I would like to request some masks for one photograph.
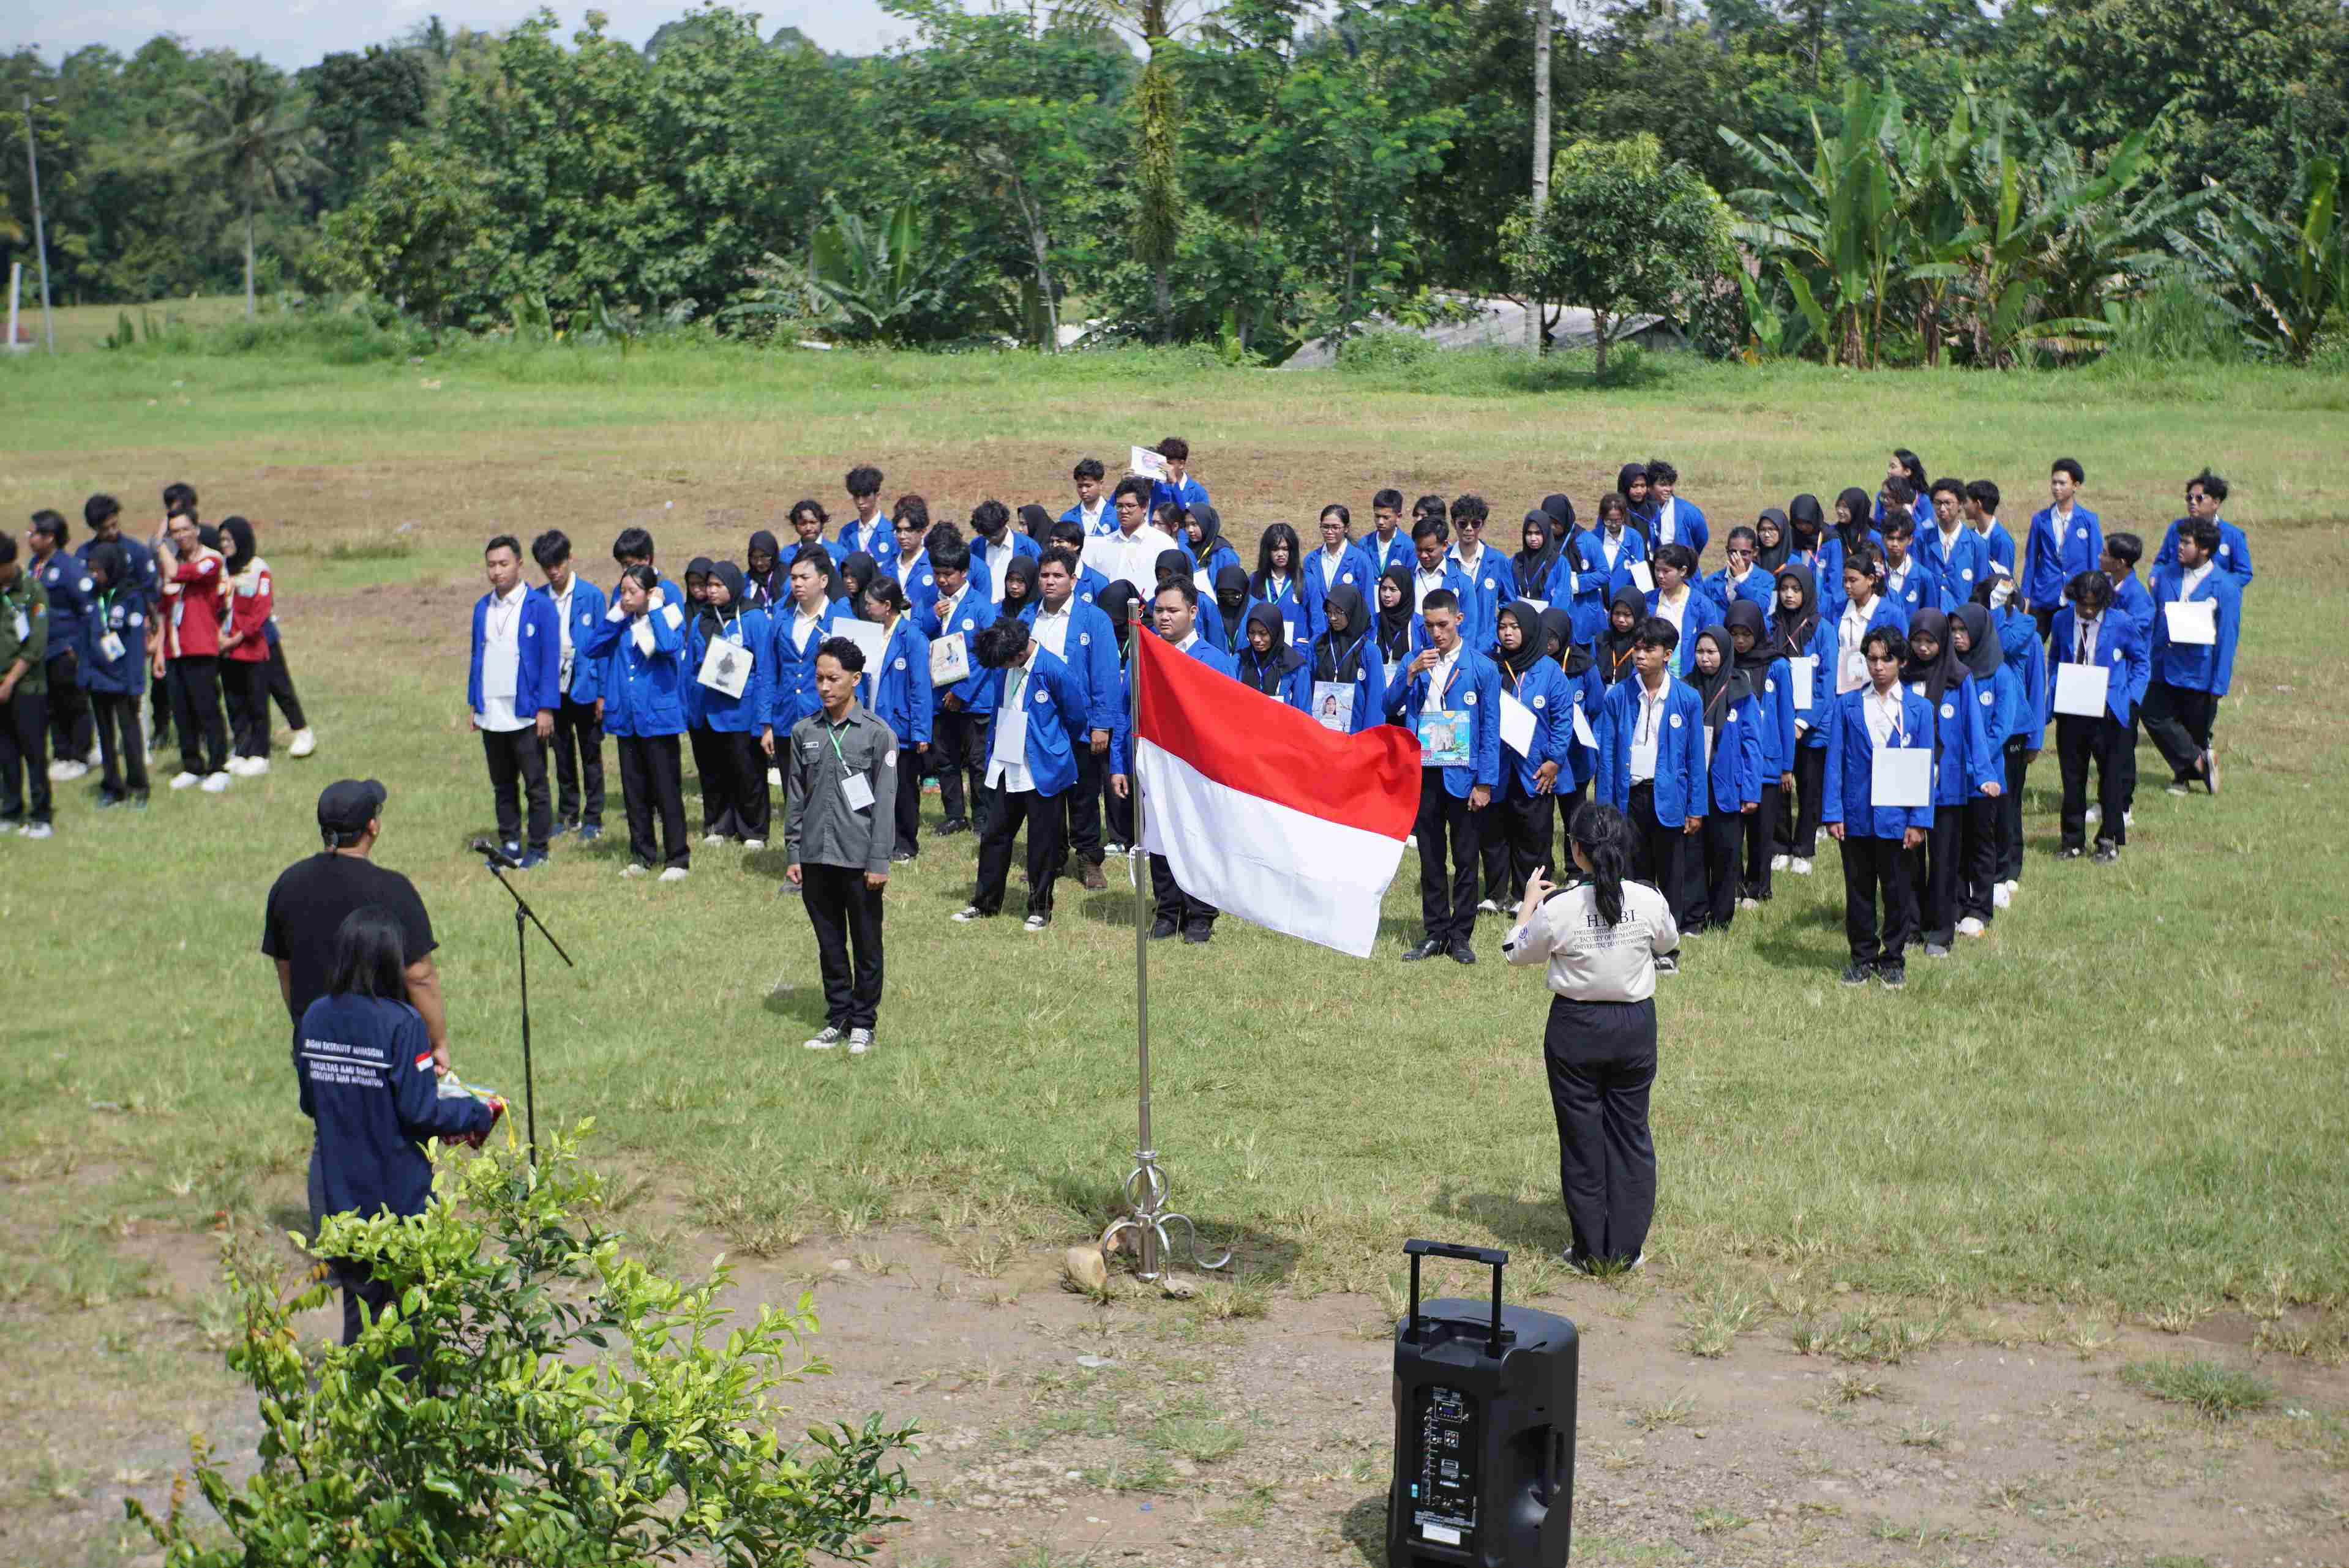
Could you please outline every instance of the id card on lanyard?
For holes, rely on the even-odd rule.
[[[867,810],[874,805],[874,797],[868,779],[861,773],[848,772],[838,730],[827,721],[825,727],[827,737],[844,772],[840,786],[845,803],[853,812]]]

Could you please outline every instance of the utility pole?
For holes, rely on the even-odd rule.
[[[39,263],[43,315],[47,351],[52,357],[55,353],[54,325],[51,309],[49,277],[46,253],[44,217],[38,180],[37,162],[32,119],[33,99],[28,93],[23,96],[25,129],[34,213],[36,247]]]
[[[1552,0],[1534,0],[1535,63],[1532,170],[1532,202],[1536,224],[1539,224],[1548,196],[1551,134],[1551,67],[1553,17]],[[1528,355],[1537,359],[1543,351],[1542,301],[1529,294],[1526,301],[1526,345]]]

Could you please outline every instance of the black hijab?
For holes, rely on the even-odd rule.
[[[1040,567],[1036,558],[1016,554],[1005,568],[1004,595],[1001,603],[1001,614],[1017,615],[1020,611],[1040,604]],[[1016,602],[1011,595],[1015,582],[1019,586],[1020,596]]]
[[[1521,597],[1503,606],[1495,614],[1495,658],[1520,680],[1537,660],[1547,655],[1541,614]],[[1498,614],[1509,614],[1521,630],[1520,646],[1514,654],[1499,646],[1497,635]]]
[[[1724,626],[1706,626],[1695,635],[1695,644],[1713,643],[1719,654],[1718,667],[1710,676],[1700,670],[1692,646],[1684,680],[1697,691],[1702,703],[1702,722],[1708,731],[1717,731],[1727,713],[1753,694],[1746,676],[1739,669],[1733,646]]]
[[[1966,668],[1957,657],[1949,630],[1947,614],[1937,609],[1921,609],[1909,620],[1909,639],[1921,634],[1933,637],[1939,645],[1939,654],[1930,660],[1920,659],[1912,653],[1913,645],[1905,638],[1900,679],[1904,685],[1924,684],[1924,694],[1938,713],[1945,692],[1962,678]]]
[[[1793,547],[1793,531],[1786,512],[1775,507],[1762,510],[1756,523],[1757,550],[1755,565],[1773,574],[1789,559]],[[1759,523],[1763,521],[1774,521],[1778,531],[1778,542],[1774,545],[1761,542]]]
[[[249,521],[241,516],[231,516],[221,524],[221,534],[226,545],[224,574],[232,578],[240,574],[251,564],[257,552],[254,531]]]
[[[1097,595],[1096,605],[1111,621],[1121,655],[1129,645],[1130,630],[1127,618],[1133,602],[1141,596],[1131,583],[1121,578],[1113,580]]]
[[[1368,611],[1362,593],[1350,584],[1342,584],[1330,591],[1324,603],[1325,620],[1342,616],[1346,626],[1341,630],[1331,624],[1316,641],[1313,655],[1313,679],[1319,681],[1351,681],[1360,675],[1362,665],[1362,648],[1371,631]]]
[[[1200,531],[1200,538],[1195,549],[1197,563],[1202,568],[1206,567],[1218,547],[1227,543],[1222,536],[1219,512],[1211,505],[1203,503],[1187,509],[1187,516],[1197,522]]]
[[[1242,683],[1268,696],[1278,696],[1279,684],[1304,663],[1304,654],[1286,643],[1286,626],[1279,611],[1270,604],[1257,603],[1248,609],[1244,621],[1247,627],[1264,625],[1271,638],[1271,651],[1257,656],[1244,631],[1234,646]]]
[[[1562,608],[1553,606],[1544,610],[1540,616],[1545,651],[1557,661],[1569,677],[1579,677],[1593,663],[1590,653],[1575,641],[1571,614]]]
[[[1040,504],[1030,503],[1020,507],[1018,513],[1019,521],[1028,537],[1040,546],[1048,545],[1052,520],[1048,511]]]
[[[871,554],[862,550],[850,552],[839,564],[838,574],[846,591],[845,594],[852,618],[864,618],[863,603],[865,591],[879,573],[878,563]]]
[[[692,598],[693,592],[691,580],[698,577],[706,581],[712,573],[713,564],[711,559],[706,556],[696,556],[689,561],[687,567],[683,585],[688,597],[688,609],[698,609],[700,602]]]
[[[1224,630],[1223,647],[1237,653],[1243,645],[1248,597],[1248,573],[1237,564],[1226,564],[1216,572],[1215,578],[1215,607]]]
[[[1792,578],[1802,592],[1802,607],[1791,614],[1778,608],[1773,617],[1778,632],[1774,645],[1778,655],[1791,658],[1807,657],[1811,640],[1820,619],[1816,575],[1808,565],[1800,562],[1790,562],[1779,568],[1774,578],[1774,607],[1777,603],[1775,586]]]
[[[1189,555],[1180,549],[1172,547],[1159,552],[1154,562],[1154,581],[1163,584],[1171,572],[1174,576],[1187,580],[1193,578],[1194,571]]]
[[[1737,598],[1729,605],[1724,616],[1724,627],[1732,634],[1742,627],[1749,633],[1752,646],[1746,652],[1733,654],[1736,667],[1749,676],[1749,684],[1758,691],[1759,683],[1772,662],[1782,655],[1773,644],[1767,631],[1765,619],[1760,607],[1743,598]]]
[[[1381,582],[1393,581],[1401,590],[1397,606],[1391,610],[1381,604],[1375,612],[1375,633],[1382,658],[1392,665],[1408,654],[1410,624],[1413,614],[1414,586],[1412,568],[1398,564],[1390,564],[1381,573]]]
[[[745,570],[745,581],[764,608],[788,597],[787,572],[788,564],[781,552],[775,534],[771,531],[759,530],[750,537],[748,552],[753,554],[764,551],[771,562],[771,566],[763,575]]]
[[[1629,519],[1627,526],[1635,526],[1643,536],[1654,514],[1655,505],[1652,493],[1639,501],[1632,499],[1632,481],[1636,479],[1643,484],[1648,480],[1645,463],[1633,462],[1623,465],[1619,470],[1616,490],[1626,501]]]
[[[1963,624],[1969,636],[1969,649],[1961,657],[1965,669],[1988,690],[2003,662],[2003,651],[1986,606],[1971,601],[1959,606],[1951,620]]]
[[[1628,583],[1617,591],[1610,603],[1609,623],[1598,641],[1596,657],[1605,684],[1612,686],[1632,673],[1632,652],[1640,624],[1648,614],[1644,596]],[[1615,608],[1628,606],[1632,613],[1633,625],[1629,632],[1617,632],[1611,618]]]
[[[736,563],[730,561],[717,562],[709,574],[725,586],[730,596],[728,604],[722,611],[704,602],[705,617],[712,622],[714,635],[729,617],[736,619],[755,607],[745,599],[745,574]]]
[[[1867,492],[1858,487],[1849,487],[1839,493],[1837,506],[1853,519],[1849,523],[1838,523],[1836,528],[1847,561],[1863,545],[1868,543],[1871,524],[1872,503]]]
[[[1540,510],[1547,513],[1553,522],[1552,534],[1557,540],[1562,542],[1572,534],[1576,521],[1576,513],[1570,499],[1563,493],[1554,492],[1544,497],[1540,504]]]
[[[1794,497],[1786,511],[1792,531],[1789,541],[1790,551],[1816,551],[1822,542],[1826,527],[1824,509],[1816,495],[1806,492]]]
[[[1545,509],[1526,512],[1521,526],[1521,548],[1511,560],[1516,592],[1522,596],[1543,596],[1551,570],[1559,556],[1563,536],[1558,522]],[[1537,546],[1530,542],[1537,534],[1541,542]]]

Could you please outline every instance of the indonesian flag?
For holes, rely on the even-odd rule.
[[[1146,851],[1165,856],[1177,881],[1192,895],[1258,924],[1365,958],[1374,952],[1382,896],[1392,879],[1415,816],[1422,777],[1417,738],[1399,727],[1381,724],[1351,736],[1326,728],[1311,717],[1226,676],[1146,632],[1136,637],[1141,718],[1133,759],[1143,790],[1142,836]]]

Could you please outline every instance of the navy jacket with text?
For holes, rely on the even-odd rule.
[[[295,1062],[301,1110],[313,1119],[326,1213],[415,1215],[423,1212],[430,1197],[432,1167],[420,1145],[426,1139],[487,1131],[495,1119],[488,1103],[470,1096],[440,1099],[429,1039],[419,1014],[405,1002],[342,994],[322,996],[308,1006],[296,1030]]]

